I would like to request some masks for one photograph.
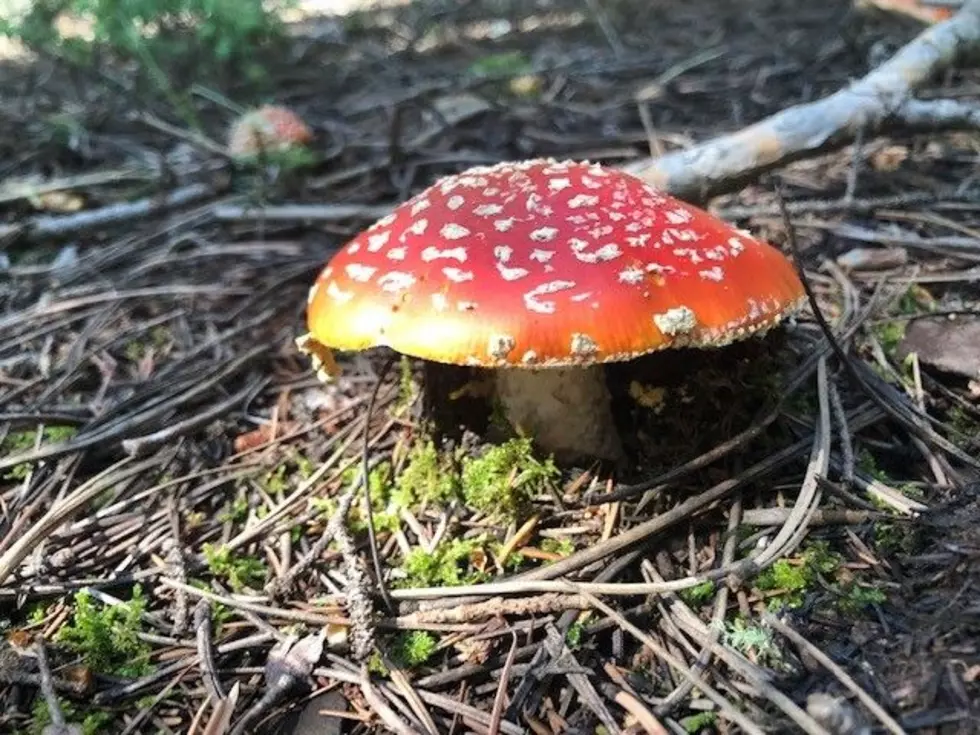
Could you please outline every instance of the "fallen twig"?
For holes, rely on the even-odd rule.
[[[892,126],[912,125],[929,129],[976,124],[976,111],[960,103],[927,103],[914,100],[911,94],[937,73],[949,67],[980,44],[980,0],[969,0],[953,18],[927,29],[888,60],[861,79],[825,98],[786,109],[737,132],[712,139],[688,149],[629,164],[624,168],[660,188],[686,199],[703,201],[713,195],[733,190],[771,169],[811,155],[841,147],[854,139],[860,129],[866,135],[882,131]]]

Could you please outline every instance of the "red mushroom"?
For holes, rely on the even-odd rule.
[[[659,192],[630,174],[588,163],[535,160],[475,168],[443,179],[405,203],[344,246],[325,267],[309,293],[308,332],[297,344],[320,365],[332,348],[355,351],[383,345],[407,355],[442,363],[495,368],[496,394],[509,421],[533,437],[541,449],[562,457],[620,459],[623,451],[613,419],[602,363],[627,360],[670,347],[718,347],[768,330],[801,303],[804,293],[793,266],[778,250],[735,229],[702,210]]]
[[[274,154],[290,149],[304,146],[313,139],[312,131],[294,112],[284,107],[267,105],[247,112],[237,119],[229,131],[228,148],[229,155],[236,159],[248,159],[264,154]]]

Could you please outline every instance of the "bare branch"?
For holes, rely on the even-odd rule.
[[[764,172],[802,158],[846,145],[862,130],[868,134],[907,124],[913,127],[957,127],[976,125],[978,114],[975,108],[955,102],[929,103],[915,101],[911,94],[939,72],[980,47],[980,0],[970,0],[952,19],[929,28],[897,52],[893,57],[861,79],[823,99],[789,108],[737,132],[713,139],[689,149],[630,164],[624,168],[656,186],[684,199],[703,201],[713,195],[733,190]]]

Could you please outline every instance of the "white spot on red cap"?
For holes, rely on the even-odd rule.
[[[431,206],[431,201],[427,198],[422,198],[418,200],[411,206],[410,211],[411,215],[414,216]]]
[[[474,273],[471,271],[465,271],[461,269],[453,267],[447,267],[442,269],[443,274],[451,281],[458,283],[469,281],[474,279]]]
[[[580,333],[574,333],[571,338],[570,349],[571,355],[578,357],[586,357],[594,355],[598,350],[598,344],[588,335]]]
[[[644,270],[635,266],[630,266],[619,272],[618,277],[618,281],[632,285],[637,285],[643,282],[646,276]]]
[[[394,247],[388,250],[386,254],[387,258],[398,261],[400,260],[404,260],[406,256],[407,248],[403,246],[397,246],[399,247]]]
[[[489,337],[487,350],[489,355],[496,360],[504,360],[516,345],[516,341],[513,336],[504,334],[496,334]]]
[[[360,282],[368,282],[378,269],[376,267],[355,263],[350,263],[345,268],[345,272],[352,280]]]
[[[371,252],[377,252],[387,243],[390,237],[390,231],[380,232],[381,233],[372,234],[368,236],[368,244],[367,249]]]
[[[416,277],[410,273],[395,271],[391,271],[381,276],[377,279],[377,283],[384,291],[391,292],[401,291],[409,288],[416,283]]]
[[[565,177],[551,178],[548,185],[549,191],[558,192],[572,185],[569,178]]]
[[[570,301],[578,303],[587,300],[593,296],[593,291],[585,292],[584,293],[576,294],[570,297]]]
[[[577,194],[569,199],[568,206],[573,209],[595,206],[599,200],[597,195]]]
[[[494,257],[502,263],[507,263],[513,255],[513,248],[506,245],[499,245],[494,247]]]
[[[735,257],[745,250],[745,246],[741,239],[737,237],[733,237],[728,240],[729,249],[731,256]]]
[[[621,255],[622,251],[617,244],[613,243],[606,244],[591,252],[586,252],[582,246],[583,241],[578,240],[574,241],[570,241],[574,255],[579,261],[589,263],[606,262],[615,259]]]
[[[350,254],[355,254],[359,251],[361,246],[359,242],[352,242],[347,248],[347,252]]]
[[[521,360],[522,363],[530,365],[538,362],[538,356],[536,352],[532,350],[528,350],[522,355]]]
[[[496,265],[498,271],[504,280],[509,281],[518,280],[529,275],[529,271],[527,269],[518,267],[508,267],[498,262]]]
[[[493,216],[500,213],[504,207],[498,204],[482,204],[475,207],[473,211],[475,215],[483,217]]]
[[[454,259],[460,262],[466,262],[467,258],[467,251],[465,247],[461,247],[441,249],[430,245],[421,251],[420,256],[423,262],[430,262],[437,259]]]
[[[675,208],[677,209],[668,210],[665,214],[666,221],[672,224],[683,224],[691,221],[692,217],[691,212],[683,208]]]
[[[445,295],[440,292],[432,294],[431,301],[434,308],[438,311],[445,311],[448,307],[448,301]]]
[[[454,240],[461,239],[470,235],[471,234],[470,230],[463,226],[455,223],[446,223],[440,230],[440,235],[447,240]]]
[[[709,269],[700,270],[699,274],[702,279],[710,280],[716,282],[720,282],[724,280],[724,270],[719,266],[715,266]]]
[[[586,175],[582,175],[581,182],[584,187],[590,189],[596,189],[601,188],[602,184],[596,181],[592,178]]]
[[[422,235],[426,232],[428,225],[428,220],[425,218],[420,218],[411,224],[407,229],[407,231],[415,235]]]
[[[533,249],[529,256],[531,260],[542,263],[546,263],[555,255],[555,251],[551,250]]]
[[[697,323],[696,316],[690,308],[686,306],[680,306],[669,309],[663,313],[653,315],[653,321],[663,334],[670,336],[683,335],[693,330]]]
[[[547,314],[554,313],[556,309],[556,302],[553,300],[542,300],[540,297],[556,293],[565,290],[574,288],[578,284],[574,281],[562,280],[552,280],[544,283],[524,294],[523,299],[527,309],[533,312]]]
[[[450,210],[455,211],[461,208],[465,203],[465,198],[459,195],[454,195],[447,200],[447,206]]]
[[[510,218],[506,218],[494,221],[494,228],[499,232],[505,232],[510,230],[513,226],[516,220],[512,217],[508,217]]]
[[[542,227],[530,232],[530,238],[536,242],[551,242],[558,234],[558,229],[554,227]]]

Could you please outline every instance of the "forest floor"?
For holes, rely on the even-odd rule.
[[[0,68],[0,577],[0,732],[41,733],[53,707],[88,732],[391,732],[397,719],[419,732],[864,732],[980,732],[980,318],[979,140],[975,133],[894,134],[793,163],[704,204],[717,214],[789,251],[774,190],[782,186],[808,281],[846,359],[831,351],[810,307],[762,348],[684,354],[661,414],[637,404],[623,414],[643,453],[628,475],[551,464],[517,441],[495,450],[479,438],[435,451],[425,442],[419,367],[403,360],[377,386],[385,354],[339,354],[343,376],[324,386],[294,344],[305,328],[306,292],[332,252],[394,205],[446,174],[477,164],[541,156],[620,164],[692,145],[836,90],[862,76],[923,29],[915,21],[853,8],[850,1],[525,2],[415,3],[298,23],[287,54],[255,54],[271,81],[260,96],[239,78],[193,80],[193,65],[172,71],[174,88],[189,88],[194,122],[128,68],[83,69],[50,57],[8,59]],[[221,151],[235,109],[262,99],[291,106],[313,127],[318,161],[304,169],[235,167]],[[352,654],[350,556],[330,520],[358,482],[366,450],[378,557],[391,607],[370,583],[375,651],[365,663]],[[956,69],[936,80],[920,96],[980,97],[980,72]],[[360,500],[345,524],[365,569],[373,569]],[[657,385],[648,370],[636,386]]]

